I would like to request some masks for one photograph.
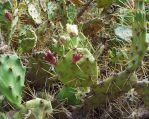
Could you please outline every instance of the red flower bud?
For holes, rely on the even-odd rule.
[[[6,16],[7,20],[12,21],[13,19],[11,13],[7,10],[5,10],[5,18]]]
[[[56,65],[56,58],[53,53],[49,50],[49,51],[46,52],[44,56],[44,59],[50,63],[51,64]]]
[[[77,54],[73,54],[72,61],[72,63],[76,64],[76,62],[77,62],[82,58],[82,54],[80,53],[75,53]]]

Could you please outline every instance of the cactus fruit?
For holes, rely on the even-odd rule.
[[[83,48],[77,48],[69,51],[62,59],[58,61],[55,68],[56,68],[56,72],[57,72],[59,76],[59,80],[66,85],[73,87],[87,87],[93,85],[95,83],[96,83],[98,76],[98,71],[97,64],[93,56],[88,50],[89,49]],[[74,54],[76,54],[76,53],[81,54],[81,58],[78,58],[78,55],[77,56],[77,58],[74,59]]]
[[[46,52],[44,57],[46,61],[47,61],[51,64],[56,65],[56,58],[50,50]]]
[[[81,40],[82,39],[80,39],[77,37],[73,37],[71,38],[68,34],[64,34],[60,36],[60,38],[56,41],[54,43],[51,47],[51,50],[56,54],[60,56],[62,56],[68,52],[71,48],[74,48],[78,46]]]
[[[3,31],[4,32],[2,32],[4,36],[6,41],[9,41],[9,38],[8,37],[11,30],[10,31],[11,27],[12,19],[13,19],[11,13],[12,15],[12,7],[10,1],[0,1],[0,26]]]
[[[5,16],[7,19],[8,20],[11,22],[13,19],[12,15],[11,14],[8,10],[5,10]]]
[[[37,37],[35,32],[32,27],[33,26],[27,25],[26,26],[22,26],[24,27],[20,30],[19,35],[19,39],[18,48],[20,52],[26,52],[32,49],[36,46],[37,41]]]
[[[6,55],[1,55],[0,58],[0,90],[1,94],[5,96],[8,101],[14,106],[17,108],[20,108],[21,104],[21,96],[24,85],[25,72],[26,70],[24,66],[22,64],[20,60],[17,55],[5,54]]]
[[[45,99],[36,98],[32,100],[26,102],[25,105],[20,112],[17,112],[14,116],[15,119],[21,119],[26,116],[29,117],[31,117],[35,119],[44,119],[51,116],[49,115],[52,113],[53,109],[51,103],[51,101],[43,100]]]
[[[57,95],[58,102],[59,100],[61,102],[62,101],[70,105],[79,105],[81,103],[81,99],[80,90],[79,92],[76,88],[68,87],[64,86],[63,88],[62,86],[62,90],[61,88],[59,92]]]
[[[42,22],[42,21],[41,17],[36,8],[33,4],[28,4],[28,12],[29,14],[35,22],[37,24],[41,24]]]
[[[82,57],[82,54],[80,53],[75,53],[74,55],[73,53],[72,59],[72,63],[76,64]]]
[[[7,1],[4,3],[3,4],[1,0],[0,3],[0,22],[3,23],[7,23],[10,19],[12,22],[12,18],[11,11],[12,13],[11,5],[9,1]],[[7,22],[7,20],[8,20],[8,21]]]

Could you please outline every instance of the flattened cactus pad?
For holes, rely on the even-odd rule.
[[[67,104],[74,105],[79,105],[81,102],[81,98],[80,93],[77,89],[70,87],[65,87],[65,86],[61,89],[60,90],[57,96],[58,101],[63,101],[67,103]]]
[[[24,85],[25,73],[26,69],[25,68],[22,64],[20,60],[17,55],[5,54],[6,55],[1,55],[0,58],[0,90],[1,94],[5,96],[8,101],[13,105],[19,108],[21,104],[21,98],[22,92]]]
[[[18,46],[19,44],[19,48],[22,52],[26,52],[30,50],[35,47],[37,42],[37,38],[36,34],[33,29],[32,26],[28,25],[24,26],[23,27],[20,31],[19,34],[19,42]]]
[[[42,22],[42,20],[39,13],[38,12],[36,8],[33,4],[29,4],[28,6],[28,10],[29,14],[35,22],[37,24],[41,24]]]
[[[88,49],[84,48],[78,48],[76,49],[70,50],[66,55],[66,56],[62,58],[62,59],[58,61],[56,66],[56,70],[59,76],[59,80],[64,84],[73,87],[86,87],[90,86],[95,83],[98,77],[98,69],[97,64],[93,56],[89,51]],[[75,63],[73,63],[73,55],[75,54],[78,53],[82,55],[82,57]]]
[[[37,98],[32,100],[31,100],[26,103],[26,108],[32,111],[33,115],[34,115],[35,119],[40,119],[44,118],[48,113],[49,116],[51,112],[52,114],[53,109],[51,103],[51,101],[44,100],[44,99]]]

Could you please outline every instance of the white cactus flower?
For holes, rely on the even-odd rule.
[[[67,24],[66,27],[67,31],[71,37],[76,36],[78,36],[78,29],[77,25]]]

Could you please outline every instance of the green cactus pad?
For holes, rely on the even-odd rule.
[[[53,109],[51,103],[51,101],[43,100],[45,99],[36,98],[34,99],[33,99],[29,101],[26,102],[24,107],[22,107],[22,110],[17,112],[14,116],[14,119],[24,119],[24,117],[36,119],[45,119],[51,117],[50,114],[52,113]]]
[[[86,48],[90,51],[94,50],[91,44],[88,39],[84,36],[84,34],[80,32],[77,37],[70,37],[70,35],[66,33],[61,34],[61,37],[57,40],[53,40],[54,43],[52,44],[50,48],[52,51],[60,56],[62,56],[67,53],[70,49],[78,47],[85,48]],[[62,41],[60,40],[63,40],[63,43],[61,43]]]
[[[98,77],[98,71],[97,64],[93,56],[89,51],[88,49],[84,48],[76,48],[78,49],[71,50],[67,53],[65,57],[64,57],[60,60],[58,62],[56,66],[56,72],[57,72],[59,76],[59,80],[66,85],[73,87],[86,87],[90,86],[95,83]],[[75,53],[78,52],[82,54],[82,57],[76,64],[72,63],[72,58],[74,53]]]
[[[20,51],[21,49],[21,52],[26,52],[34,48],[36,44],[37,40],[37,38],[36,34],[33,29],[32,26],[28,25],[24,26],[23,27],[20,31],[19,36],[19,43],[18,46]]]
[[[68,34],[62,34],[62,35],[58,40],[52,41],[54,42],[51,46],[52,51],[60,56],[63,56],[64,55],[66,51],[70,49],[71,45],[70,43],[71,39]],[[64,41],[65,40],[63,44],[59,43],[61,42],[61,38],[62,36]]]
[[[61,89],[60,89],[59,93],[57,95],[58,102],[59,100],[60,102],[63,101],[70,105],[79,105],[81,102],[80,92],[76,89],[71,87],[65,87],[65,86]]]
[[[41,119],[43,116],[43,114],[48,114],[52,113],[53,109],[52,108],[51,101],[44,100],[44,99],[37,98],[32,100],[31,100],[26,103],[26,107],[29,109],[31,109],[34,116],[35,117],[37,117],[34,119]]]
[[[49,86],[51,82],[51,80],[47,80],[51,75],[51,73],[49,73],[50,71],[51,66],[48,62],[47,64],[43,58],[44,56],[44,52],[36,52],[36,54],[35,52],[29,60],[28,65],[29,68],[28,69],[27,75],[26,75],[28,80],[29,80],[32,82],[30,83],[39,87],[39,86],[43,87],[41,86],[45,85],[45,81],[46,83],[46,85]]]
[[[0,58],[0,90],[1,94],[5,96],[8,101],[14,106],[16,106],[16,108],[19,108],[21,104],[21,96],[24,85],[25,72],[26,70],[25,68],[22,64],[20,60],[17,55],[5,54],[7,55],[1,55]]]
[[[48,2],[48,3],[47,7],[48,5],[47,9],[48,7],[47,12],[48,16],[48,20],[51,20],[55,17],[57,8],[57,4],[54,2],[50,2],[52,1]]]

